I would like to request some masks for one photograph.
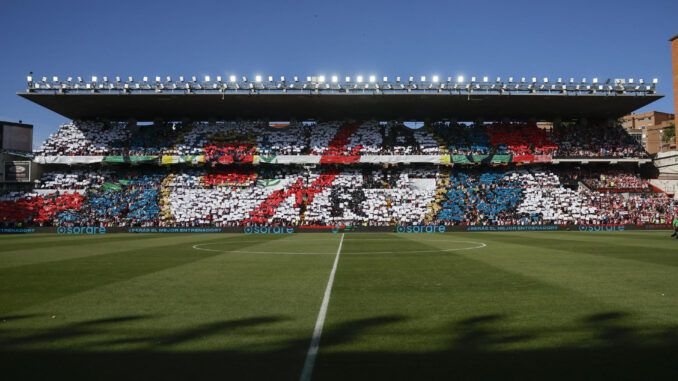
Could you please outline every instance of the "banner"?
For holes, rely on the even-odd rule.
[[[106,156],[103,162],[112,163],[140,163],[157,161],[158,156],[154,155],[150,155],[146,156]]]
[[[33,162],[40,164],[65,164],[69,165],[74,164],[86,164],[99,163],[104,160],[104,156],[38,156],[33,159]]]

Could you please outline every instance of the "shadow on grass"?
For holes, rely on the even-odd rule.
[[[437,351],[412,352],[396,347],[387,352],[378,351],[333,349],[337,346],[369,348],[372,334],[392,331],[385,326],[407,321],[404,316],[377,316],[325,327],[313,376],[313,380],[412,380],[489,379],[493,380],[614,379],[678,379],[678,327],[642,331],[624,324],[629,315],[622,312],[612,311],[585,317],[573,327],[562,327],[546,331],[512,331],[502,328],[502,323],[510,317],[496,314],[475,316],[452,323],[440,335],[454,334],[448,346]],[[245,335],[248,329],[266,327],[289,319],[278,316],[264,316],[210,323],[159,335],[135,331],[128,338],[95,342],[85,349],[33,350],[21,349],[25,345],[39,348],[59,340],[76,339],[104,333],[115,335],[114,326],[151,318],[151,316],[124,316],[105,319],[79,322],[27,335],[18,334],[7,340],[0,331],[0,368],[3,379],[134,380],[162,379],[167,380],[223,379],[232,380],[298,380],[310,339],[310,335],[271,344],[272,349],[256,350],[251,349],[200,351],[175,350],[179,344],[207,339],[236,330]],[[526,345],[525,349],[509,350],[499,348],[502,344],[524,343],[541,336],[571,332],[588,332],[594,341],[537,349]],[[106,346],[120,343],[140,343],[142,349],[116,350]]]

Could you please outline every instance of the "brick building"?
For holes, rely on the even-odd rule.
[[[664,136],[664,131],[669,127],[673,126],[675,115],[656,111],[632,114],[624,116],[622,126],[630,135],[638,140],[649,153],[654,153],[676,149],[676,143],[675,136],[671,139],[660,144]]]
[[[673,81],[674,109],[674,119],[675,125],[678,125],[678,35],[676,35],[670,39],[671,45],[672,67]]]

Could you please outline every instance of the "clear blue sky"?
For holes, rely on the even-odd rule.
[[[34,142],[38,145],[63,122],[64,118],[14,95],[26,88],[25,78],[30,70],[38,76],[154,76],[255,75],[350,75],[407,76],[411,75],[537,77],[659,78],[658,92],[667,96],[645,108],[673,113],[669,38],[678,33],[678,0],[614,1],[411,1],[200,1],[97,1],[56,1],[0,0],[0,55],[0,120],[22,121],[36,125]]]

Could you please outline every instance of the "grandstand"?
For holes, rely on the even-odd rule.
[[[617,80],[611,83],[536,80],[459,81],[401,81],[325,83],[323,78],[308,77],[306,81],[235,81],[160,81],[93,80],[89,83],[28,78],[28,90],[19,95],[76,120],[63,125],[36,150],[34,162],[42,166],[42,174],[30,188],[2,195],[2,222],[5,226],[208,227],[239,229],[250,226],[389,228],[407,225],[486,226],[574,226],[604,224],[666,224],[677,210],[673,199],[648,182],[656,174],[649,154],[619,126],[617,118],[660,97],[654,93],[654,84],[631,85]],[[409,129],[402,120],[425,120],[423,128]],[[292,120],[281,129],[268,120]],[[540,128],[535,121],[548,120],[553,128]]]

